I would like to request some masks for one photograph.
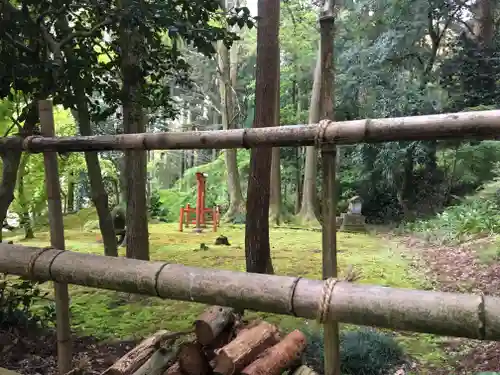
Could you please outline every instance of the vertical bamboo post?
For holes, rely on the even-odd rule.
[[[322,189],[323,193],[323,220],[322,231],[323,267],[322,274],[324,279],[337,277],[337,260],[336,215],[337,208],[336,191],[336,148],[334,144],[322,145],[321,153],[322,157],[323,183]],[[322,119],[334,120],[334,97],[333,93],[334,81],[333,51],[334,35],[334,14],[335,0],[325,0],[323,8],[319,18],[320,28],[321,87],[320,104]],[[334,321],[324,325],[324,375],[340,375],[339,327],[338,322]]]
[[[44,152],[44,157],[46,188],[48,201],[51,246],[57,249],[65,249],[64,229],[61,202],[61,192],[59,178],[57,152]],[[70,371],[72,366],[72,350],[69,308],[69,298],[68,285],[54,282],[54,286],[56,310],[57,350],[58,370],[61,375]],[[46,137],[54,137],[55,131],[52,100],[41,100],[39,103],[39,114],[42,134]]]

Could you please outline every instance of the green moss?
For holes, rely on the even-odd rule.
[[[181,330],[189,328],[204,306],[200,304],[126,295],[115,292],[75,286],[70,286],[71,298],[72,324],[76,331],[104,338],[116,337],[121,338],[146,335],[158,329]],[[176,223],[150,225],[151,259],[200,267],[245,271],[244,226],[234,225],[220,228],[218,233],[207,231],[201,234],[193,234],[189,228],[180,233]],[[423,288],[422,278],[413,273],[397,248],[383,239],[367,234],[338,233],[338,261],[341,270],[350,264],[362,271],[362,283],[409,288]],[[273,263],[276,274],[301,276],[311,278],[321,278],[321,232],[277,227],[270,230]],[[103,245],[99,243],[100,233],[95,230],[84,231],[85,223],[95,219],[95,214],[88,209],[76,215],[65,216],[66,246],[68,250],[88,253],[103,254]],[[408,353],[427,362],[441,361],[442,355],[436,337],[429,335],[413,334],[396,336]],[[316,323],[292,317],[272,314],[251,312],[248,317],[260,317],[277,324],[286,331],[306,326],[319,328]],[[21,235],[12,237],[15,242],[37,246],[46,246],[50,242],[47,230],[37,232],[35,240],[21,241]],[[214,246],[215,238],[221,234],[227,236],[232,246]],[[204,251],[199,250],[202,241],[210,248]],[[356,328],[350,325],[342,325],[342,329],[351,330]],[[120,256],[126,251],[121,247]]]

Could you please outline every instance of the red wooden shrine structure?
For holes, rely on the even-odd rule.
[[[213,231],[216,232],[220,219],[219,207],[209,208],[205,208],[205,203],[206,175],[197,171],[196,175],[197,185],[197,194],[196,207],[192,207],[188,204],[184,207],[180,207],[179,226],[179,231],[183,231],[183,226],[189,227],[190,223],[195,225],[194,232],[201,232],[202,228],[206,228],[208,225],[212,225]]]

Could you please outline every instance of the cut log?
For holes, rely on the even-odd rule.
[[[101,374],[104,375],[131,375],[141,367],[159,348],[163,342],[175,335],[177,335],[165,330],[161,330],[144,340],[137,346],[122,357],[110,367]]]
[[[204,351],[206,356],[208,360],[212,360],[216,355],[217,350],[223,347],[229,343],[235,336],[234,327],[230,325],[216,337],[216,339],[208,345],[204,347]]]
[[[256,319],[246,324],[243,322],[235,327],[236,336],[238,336],[243,332],[247,330],[257,326],[262,323],[262,320],[260,320]]]
[[[212,369],[207,358],[203,352],[203,348],[200,343],[185,343],[180,346],[178,354],[178,362],[181,370],[184,374],[189,375],[207,375],[211,373]]]
[[[309,367],[305,365],[302,365],[295,370],[292,375],[318,375],[316,372]]]
[[[209,345],[220,334],[221,334],[228,325],[234,323],[235,318],[233,309],[228,307],[215,306],[211,306],[201,314],[194,324],[197,341],[203,345]]]
[[[175,353],[167,348],[161,348],[156,351],[153,354],[137,371],[132,374],[135,375],[162,375],[167,368],[169,363],[175,358]]]
[[[181,372],[180,366],[178,362],[176,362],[166,370],[163,374],[164,375],[183,375],[182,370]]]
[[[239,334],[235,339],[218,351],[215,360],[215,367],[214,372],[218,374],[229,375],[239,372],[258,357],[258,355],[268,348],[276,344],[280,339],[277,327],[266,322],[261,322],[260,324]]]
[[[246,367],[242,372],[243,375],[279,375],[286,369],[292,366],[300,357],[306,346],[306,337],[300,330],[295,330],[290,333],[281,341],[268,349],[257,359]]]

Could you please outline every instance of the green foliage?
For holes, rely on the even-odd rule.
[[[393,337],[372,329],[363,328],[355,331],[342,331],[340,339],[341,373],[344,375],[382,375],[395,366],[403,361],[403,350]],[[315,369],[316,372],[323,374],[323,369],[324,355],[323,336],[323,332],[306,331],[308,338],[308,345],[306,349],[305,356],[306,363]]]
[[[0,276],[0,328],[7,329],[11,327],[18,327],[31,328],[45,326],[55,321],[55,308],[54,304],[45,304],[43,308],[35,307],[35,304],[39,304],[49,293],[41,291],[38,283],[18,278],[10,278],[3,274]]]
[[[179,209],[187,204],[195,207],[197,194],[196,173],[201,172],[206,174],[206,188],[205,203],[206,207],[211,207],[219,205],[224,209],[227,205],[228,200],[227,183],[227,176],[224,155],[222,152],[217,159],[209,163],[188,169],[185,173],[183,178],[179,179],[171,189],[163,189],[159,190],[160,199],[162,208],[168,212],[167,217],[169,221],[178,221]],[[239,150],[237,154],[237,162],[241,181],[246,181],[248,174],[250,154],[248,150]]]
[[[165,219],[169,216],[169,212],[165,205],[163,204],[162,203],[161,197],[159,191],[156,189],[152,191],[150,198],[149,208],[149,212],[152,218],[160,218]]]
[[[449,207],[435,217],[429,220],[420,220],[406,225],[406,229],[424,234],[425,238],[431,241],[438,241],[442,243],[459,242],[470,239],[472,236],[480,234],[496,234],[500,233],[500,201],[497,197],[487,198],[479,193],[478,195],[470,197],[460,204]]]

